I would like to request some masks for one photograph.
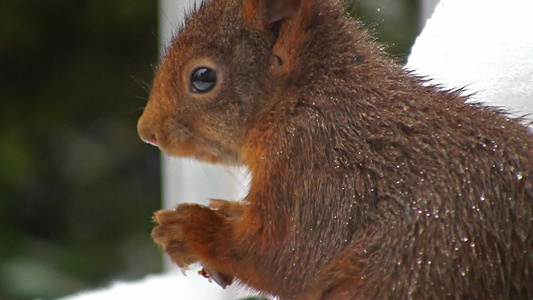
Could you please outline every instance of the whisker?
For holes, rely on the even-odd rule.
[[[140,107],[132,107],[128,109],[125,111],[126,115],[130,116],[135,115],[135,119],[139,118],[144,110],[144,106]]]
[[[145,81],[138,78],[133,75],[130,75],[131,79],[139,85],[145,92],[149,93],[151,89],[151,85]]]
[[[145,102],[146,102],[150,99],[149,98],[145,96],[134,95],[132,96],[136,99],[143,100]]]

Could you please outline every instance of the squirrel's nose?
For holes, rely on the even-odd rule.
[[[157,147],[158,145],[157,146],[157,141],[155,136],[154,134],[151,138],[147,139],[143,139],[143,141],[147,143]]]
[[[144,113],[139,120],[137,126],[138,133],[141,139],[142,140],[147,143],[157,147],[157,137],[152,125],[151,127],[145,120],[144,115]]]

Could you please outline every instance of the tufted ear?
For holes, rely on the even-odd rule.
[[[266,0],[260,2],[263,2],[264,10],[264,24],[268,26],[272,25],[286,18],[291,17],[297,12],[300,5],[300,0]]]
[[[260,27],[266,29],[274,26],[280,22],[288,18],[295,18],[298,14],[303,2],[309,2],[309,0],[244,0],[244,14],[247,23],[257,28]]]
[[[311,0],[244,0],[244,16],[246,24],[261,31],[265,30],[273,32],[276,37],[276,41],[273,47],[273,60],[271,66],[284,72],[295,69],[300,47],[304,41],[308,38],[306,32],[312,18]]]

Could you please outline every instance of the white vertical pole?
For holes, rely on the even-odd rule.
[[[203,164],[190,159],[171,158],[162,153],[161,157],[162,173],[162,183],[163,205],[165,209],[175,207],[178,203],[189,202],[195,202],[203,204],[207,204],[210,198],[233,200],[240,200],[245,196],[247,183],[246,176],[246,171],[242,169],[224,166]],[[160,32],[160,50],[161,56],[170,44],[172,38],[183,24],[185,12],[198,6],[202,0],[160,0],[159,20]],[[222,296],[228,299],[235,299],[235,294],[230,291],[220,291],[217,300]],[[165,270],[178,268],[165,257]],[[193,273],[190,277],[197,275]],[[199,277],[200,280],[207,280]]]

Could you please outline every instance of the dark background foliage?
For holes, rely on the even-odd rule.
[[[118,279],[126,280],[139,278],[146,274],[161,271],[160,252],[149,239],[151,213],[160,206],[159,173],[159,154],[157,150],[142,143],[137,137],[136,124],[146,100],[154,66],[158,59],[157,20],[157,1],[99,0],[62,0],[51,1],[5,0],[0,3],[0,95],[2,102],[0,113],[0,299],[51,298],[102,285]],[[401,59],[405,57],[418,31],[418,0],[361,0],[351,2],[351,10],[386,43],[393,54]]]

